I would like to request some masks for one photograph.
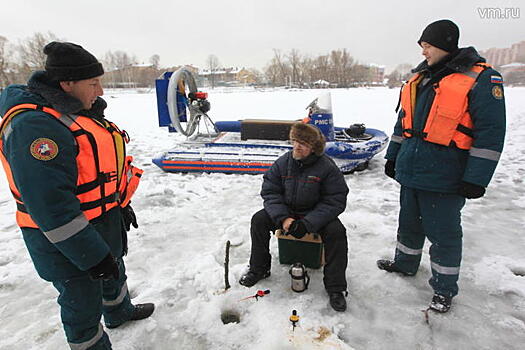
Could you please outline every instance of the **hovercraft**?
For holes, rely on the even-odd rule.
[[[153,159],[153,163],[168,172],[188,172],[260,174],[269,169],[275,160],[293,148],[288,141],[289,130],[297,120],[282,120],[248,119],[237,121],[223,121],[213,122],[207,113],[211,109],[207,97],[207,93],[198,91],[193,75],[187,68],[183,67],[175,72],[165,72],[161,78],[156,80],[156,88],[159,126],[168,128],[169,132],[177,132],[187,137],[185,141],[178,144],[172,149],[161,153]],[[344,174],[366,169],[371,158],[385,148],[389,137],[382,131],[366,127],[362,124],[354,124],[347,128],[334,127],[330,93],[328,92],[317,98],[307,106],[308,116],[302,120],[319,128],[326,138],[325,154],[331,156]]]

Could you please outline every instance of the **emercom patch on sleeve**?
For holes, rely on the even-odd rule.
[[[47,161],[54,159],[58,155],[59,149],[57,144],[52,140],[48,138],[39,138],[34,140],[30,146],[30,151],[32,156],[38,160]]]
[[[503,91],[500,85],[494,85],[492,89],[492,93],[493,97],[499,100],[501,100],[503,97]]]

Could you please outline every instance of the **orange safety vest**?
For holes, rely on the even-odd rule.
[[[6,126],[19,113],[30,110],[40,110],[51,115],[66,126],[72,133],[78,146],[76,161],[78,171],[76,195],[80,203],[80,208],[88,220],[93,220],[109,210],[119,205],[124,208],[129,202],[139,183],[143,170],[135,167],[131,164],[133,158],[129,156],[119,158],[117,150],[117,139],[122,138],[122,157],[125,153],[123,145],[129,141],[127,133],[121,130],[113,123],[107,121],[107,125],[88,117],[79,115],[64,115],[51,108],[32,104],[19,104],[7,111],[0,124],[0,136],[4,133]],[[0,156],[9,184],[10,189],[17,203],[16,219],[19,226],[24,227],[39,228],[27,211],[22,200],[22,196],[15,184],[11,169],[3,152],[3,139],[0,137]]]
[[[468,108],[468,94],[473,87],[479,75],[485,70],[491,66],[485,63],[478,63],[473,66],[470,71],[463,73],[454,73],[446,76],[438,83],[434,84],[435,97],[422,132],[413,130],[413,121],[416,102],[416,90],[421,78],[421,73],[416,74],[402,87],[400,101],[404,114],[401,119],[403,131],[403,137],[408,138],[415,136],[420,136],[426,141],[447,146],[454,145],[461,149],[470,150],[473,140],[473,123]]]

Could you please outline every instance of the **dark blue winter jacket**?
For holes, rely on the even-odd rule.
[[[320,157],[312,154],[301,162],[292,158],[292,151],[289,151],[278,159],[264,175],[261,195],[264,201],[264,208],[277,226],[281,226],[284,219],[288,217],[304,217],[305,225],[309,232],[317,232],[340,215],[345,210],[347,195],[349,191],[342,173],[332,159],[324,154]]]
[[[20,192],[25,206],[32,218],[41,229],[22,228],[23,237],[31,257],[40,276],[47,280],[65,279],[80,275],[101,261],[110,251],[116,258],[123,255],[123,234],[122,219],[119,206],[93,220],[85,227],[68,238],[52,244],[41,230],[46,232],[59,228],[64,228],[76,218],[83,214],[76,194],[77,170],[76,160],[77,146],[70,130],[52,116],[41,111],[33,110],[21,113],[13,118],[9,125],[10,132],[3,135],[4,153],[12,171],[15,183]],[[82,108],[82,102],[63,92],[56,83],[48,80],[43,72],[37,72],[29,79],[28,86],[20,85],[12,85],[6,88],[0,96],[0,114],[2,115],[13,106],[23,103],[30,103],[51,107],[63,113],[78,113]],[[31,155],[30,146],[37,138],[46,138],[54,141],[58,147],[58,153],[55,158],[45,161],[37,159]],[[83,115],[96,117],[92,113],[96,109],[100,115],[105,107],[105,102],[99,98],[90,111],[82,111]]]
[[[485,187],[489,184],[494,172],[503,148],[505,133],[505,106],[504,97],[493,93],[493,87],[498,86],[497,91],[503,91],[499,73],[490,68],[480,74],[475,85],[468,95],[469,111],[474,125],[472,147],[478,151],[474,156],[469,151],[450,146],[445,146],[425,141],[421,137],[402,138],[401,110],[385,157],[395,162],[395,178],[402,185],[413,188],[444,193],[457,193],[461,181],[467,182]],[[467,72],[476,63],[485,61],[473,47],[460,49],[430,68],[424,60],[413,72],[423,74],[425,78],[418,86],[413,121],[413,130],[422,131],[435,96],[433,85],[439,82],[444,77],[455,72]],[[479,156],[480,153],[488,156]]]

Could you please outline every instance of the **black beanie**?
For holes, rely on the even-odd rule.
[[[51,79],[59,81],[75,81],[88,79],[100,76],[104,74],[104,70],[102,64],[91,54],[79,45],[67,42],[57,42],[55,41],[48,44],[44,47],[43,51],[47,56],[45,69]]]
[[[428,25],[424,30],[418,42],[419,46],[423,41],[430,44],[447,52],[451,52],[455,51],[458,47],[459,33],[459,29],[457,25],[453,22],[449,20],[438,20]]]

